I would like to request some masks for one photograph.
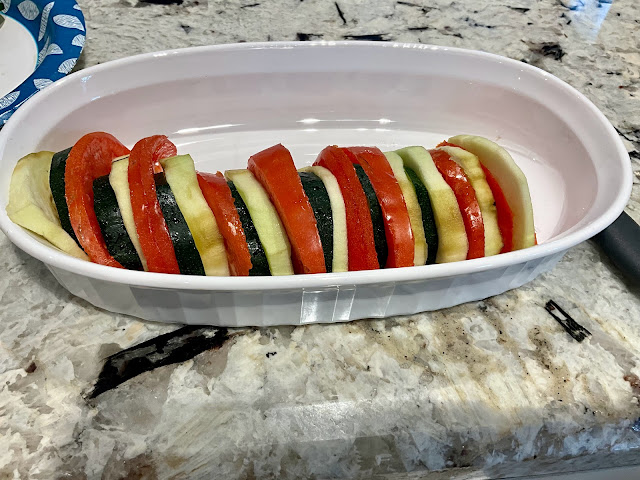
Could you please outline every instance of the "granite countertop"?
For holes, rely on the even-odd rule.
[[[178,326],[152,323],[102,311],[64,291],[44,265],[15,248],[0,234],[0,478],[394,478],[484,478],[640,464],[640,290],[626,281],[590,241],[571,249],[555,269],[523,287],[486,300],[427,314],[345,324],[222,331],[191,329],[185,333],[199,338],[199,356],[147,371],[90,399],[91,392],[108,356],[175,330]],[[625,211],[640,222],[638,172],[640,168],[640,5],[634,0],[455,1],[277,0],[174,1],[165,6],[128,0],[79,0],[87,21],[87,44],[77,69],[138,53],[185,46],[249,41],[366,39],[428,43],[486,50],[533,64],[563,79],[590,98],[612,122],[629,150],[635,174],[632,198]],[[552,298],[594,335],[579,343],[569,336],[543,308]]]

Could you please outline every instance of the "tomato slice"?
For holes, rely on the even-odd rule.
[[[248,162],[248,170],[251,171],[267,192],[283,223],[292,247],[292,259],[295,273],[311,274],[316,273],[326,273],[323,250],[314,213],[302,186],[299,176],[290,153],[283,145],[279,144],[251,156]]]
[[[469,244],[467,259],[479,258],[484,257],[485,246],[484,245],[484,225],[480,209],[475,192],[461,166],[451,159],[447,153],[441,150],[430,150],[429,152],[438,170],[455,194],[462,215]]]
[[[128,154],[129,150],[114,137],[106,132],[93,132],[84,136],[72,147],[67,160],[65,170],[65,196],[68,206],[71,225],[82,247],[92,262],[119,268],[123,268],[121,264],[114,259],[108,251],[101,232],[94,209],[93,182],[96,178],[110,174],[112,159]]]
[[[159,159],[175,156],[177,152],[175,145],[162,135],[157,135],[142,139],[134,145],[129,158],[128,176],[133,216],[143,254],[147,261],[148,270],[152,272],[178,274],[180,272],[173,245],[160,205],[157,199],[154,175],[160,167]]]
[[[379,265],[375,246],[371,216],[369,209],[369,205],[347,150],[334,146],[329,146],[321,151],[314,164],[327,168],[336,178],[345,203],[347,226],[348,264],[349,271],[378,269]]]
[[[513,250],[513,228],[514,220],[512,211],[501,188],[496,180],[491,173],[485,166],[481,164],[482,169],[485,175],[488,184],[493,194],[497,212],[498,227],[503,240],[503,246],[500,253],[506,253]]]
[[[453,144],[445,140],[445,141],[440,142],[436,147],[437,148],[445,146],[463,148],[458,145]]]
[[[408,211],[402,191],[384,154],[377,147],[351,147],[347,149],[355,155],[357,163],[362,166],[370,181],[375,191],[382,211],[386,238],[388,246],[388,254],[385,267],[400,267],[413,266],[415,245]]]
[[[513,225],[514,221],[512,211],[501,188],[489,170],[485,166],[481,164],[482,169],[485,175],[488,184],[493,194],[497,213],[498,228],[502,237],[503,242],[503,246],[500,253],[506,253],[513,250]],[[452,146],[460,148],[463,147],[444,141],[437,146]]]
[[[235,276],[248,276],[252,266],[251,257],[240,218],[236,209],[231,191],[223,174],[219,171],[215,174],[197,172],[198,183],[205,199],[213,213],[225,243],[231,274]]]

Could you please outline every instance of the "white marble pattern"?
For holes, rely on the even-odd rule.
[[[0,478],[124,478],[136,474],[142,478],[410,478],[405,472],[423,472],[426,478],[478,478],[599,467],[637,461],[640,434],[631,427],[640,416],[640,288],[629,285],[589,241],[572,249],[553,271],[518,289],[493,298],[429,314],[340,325],[251,330],[236,337],[218,351],[208,351],[188,361],[143,374],[89,402],[82,397],[95,380],[106,356],[175,328],[102,312],[65,292],[43,265],[0,240]],[[640,63],[640,6],[633,0],[617,0],[612,4],[590,0],[488,2],[464,0],[351,1],[271,0],[185,1],[182,5],[152,6],[132,0],[81,0],[89,37],[80,65],[87,66],[132,54],[175,47],[243,41],[364,38],[429,43],[487,50],[537,65],[575,86],[601,109],[625,139],[637,177],[640,169],[640,102],[638,98]],[[542,306],[552,297],[594,335],[579,345],[552,320]],[[627,212],[640,222],[640,189],[637,178]],[[425,473],[445,468],[447,473]]]

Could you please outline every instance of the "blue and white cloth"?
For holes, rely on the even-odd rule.
[[[0,129],[17,108],[37,92],[63,77],[72,70],[85,44],[86,32],[85,20],[80,8],[74,0],[0,0],[4,7],[0,11],[5,15],[14,19],[23,25],[31,34],[36,42],[39,53],[35,70],[21,85],[0,99]]]

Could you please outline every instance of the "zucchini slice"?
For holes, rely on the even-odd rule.
[[[430,265],[436,263],[438,248],[438,233],[435,218],[428,191],[416,173],[411,169],[405,166],[404,170],[405,174],[411,183],[418,202],[421,214],[421,221],[426,242],[428,246],[427,251],[427,256],[425,260],[425,264]]]
[[[249,170],[229,170],[224,173],[227,180],[233,182],[242,199],[246,205],[266,254],[271,275],[294,275],[293,267],[291,259],[291,247],[283,226],[279,217],[265,190]]]
[[[418,199],[413,183],[408,177],[405,171],[401,157],[394,152],[384,152],[387,160],[402,191],[403,195],[409,214],[412,230],[414,237],[414,266],[425,265],[429,249],[425,236],[425,230],[423,224],[421,208]],[[435,248],[438,247],[436,242]]]
[[[218,228],[217,222],[203,195],[198,182],[194,163],[190,155],[182,155],[161,159],[160,162],[164,169],[165,176],[178,205],[190,230],[204,267],[205,274],[209,276],[229,276],[229,269],[226,251],[223,238]]]
[[[299,172],[309,172],[318,176],[323,183],[329,197],[332,214],[333,230],[333,241],[331,270],[327,271],[338,272],[348,272],[348,247],[346,217],[346,211],[343,197],[338,183],[334,175],[327,168],[320,166],[312,166],[300,169]]]
[[[405,166],[414,171],[426,188],[428,192],[436,223],[438,238],[438,250],[436,256],[436,263],[444,263],[465,260],[468,252],[468,241],[461,213],[454,193],[439,173],[428,151],[424,147],[414,146],[405,148],[395,151],[403,160]]]
[[[132,270],[143,270],[143,266],[125,227],[116,196],[109,182],[109,176],[102,176],[93,181],[94,208],[100,229],[108,251],[124,268]]]
[[[265,252],[247,207],[235,186],[230,180],[227,183],[231,191],[232,196],[234,200],[234,204],[241,222],[244,232],[251,258],[252,267],[249,271],[249,276],[270,276],[269,266]]]
[[[125,228],[130,239],[136,251],[144,270],[148,271],[146,260],[143,253],[135,225],[131,203],[130,191],[128,177],[128,163],[129,155],[113,159],[112,168],[109,177],[109,182],[115,194]]]
[[[70,235],[80,248],[81,247],[73,229],[70,220],[68,206],[66,201],[65,192],[65,178],[66,162],[72,147],[71,147],[56,153],[52,156],[49,178],[50,189],[62,228]]]
[[[485,246],[485,256],[491,256],[500,253],[503,243],[498,225],[497,211],[493,194],[489,186],[477,156],[459,147],[444,146],[437,148],[449,154],[450,158],[461,166],[475,191],[477,200],[481,211],[484,226]]]
[[[323,182],[318,176],[311,172],[298,172],[304,192],[314,213],[324,255],[325,268],[328,273],[332,271],[333,245],[333,223],[331,205],[329,196]]]
[[[374,189],[365,171],[360,165],[354,164],[355,170],[364,192],[368,202],[373,228],[375,247],[380,268],[384,268],[388,254],[388,248],[382,212]]]
[[[156,195],[162,211],[170,236],[174,249],[179,268],[181,274],[190,275],[205,275],[204,267],[199,253],[196,247],[192,234],[184,217],[178,205],[174,195],[166,179],[164,172],[154,174],[156,190]]]
[[[11,177],[9,191],[9,200],[6,210],[8,216],[13,222],[45,239],[50,243],[64,252],[77,258],[89,261],[88,257],[75,240],[61,225],[50,187],[50,170],[52,163],[53,152],[44,151],[27,155],[19,160]],[[64,185],[62,191],[64,200]]]
[[[468,135],[459,135],[449,139],[448,142],[461,147],[477,156],[481,164],[489,170],[500,186],[513,213],[513,250],[534,246],[536,242],[535,237],[533,210],[527,180],[523,173],[508,152],[497,144],[483,137]]]

